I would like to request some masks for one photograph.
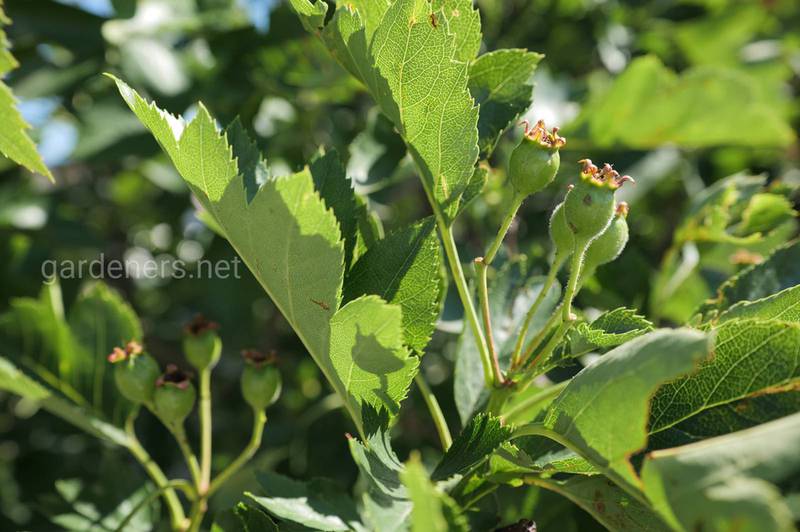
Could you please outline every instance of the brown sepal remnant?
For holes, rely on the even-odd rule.
[[[266,365],[274,364],[278,361],[277,353],[273,350],[266,354],[260,351],[253,349],[248,349],[241,352],[243,359],[244,357],[245,362],[257,368],[260,368]]]
[[[559,149],[566,144],[566,139],[558,135],[559,127],[554,127],[548,132],[546,128],[544,120],[538,120],[535,125],[531,127],[528,121],[523,121],[521,124],[525,126],[524,134],[526,138],[537,143],[543,147],[549,149]]]
[[[621,176],[610,164],[606,163],[600,168],[593,164],[590,159],[585,159],[578,161],[582,166],[580,177],[583,181],[594,185],[601,188],[607,188],[614,190],[620,188],[624,183],[629,181],[635,183],[634,179],[627,175]]]
[[[140,355],[143,351],[141,344],[133,340],[126,343],[125,348],[119,347],[115,347],[112,352],[112,353],[107,356],[107,360],[112,363],[116,363]]]
[[[630,209],[627,202],[621,201],[623,202],[618,203],[616,207],[616,211],[615,213],[617,217],[622,217],[627,218]]]
[[[219,329],[218,323],[207,320],[202,314],[198,314],[184,327],[184,331],[189,335],[196,336],[208,331],[214,331]]]
[[[168,364],[166,370],[156,381],[156,387],[173,386],[182,389],[188,388],[190,384],[191,374],[182,370],[175,364]]]

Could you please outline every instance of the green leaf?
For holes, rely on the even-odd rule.
[[[341,397],[359,429],[362,402],[384,405],[394,413],[407,391],[419,360],[409,356],[402,344],[401,309],[374,297],[359,298],[340,308],[345,251],[335,214],[327,208],[315,189],[311,173],[306,169],[291,176],[269,179],[251,195],[252,183],[257,181],[253,165],[238,166],[238,161],[254,161],[249,142],[230,145],[225,134],[220,133],[202,103],[195,118],[188,124],[148,103],[122,81],[116,80],[121,94],[131,109],[159,141],[201,204],[216,221],[218,226],[298,335],[334,389]]]
[[[455,37],[454,47],[455,51],[454,59],[468,63],[475,59],[480,49],[481,41],[481,24],[479,11],[474,6],[472,0],[432,0],[431,8],[434,13],[441,12],[447,24],[447,31]]]
[[[692,68],[679,75],[665,67],[655,56],[646,56],[634,60],[604,94],[594,95],[578,123],[585,124],[593,141],[603,147],[622,145],[646,150],[670,142],[689,149],[713,146],[761,146],[766,147],[785,146],[793,142],[795,135],[789,125],[750,77],[734,68],[704,66]],[[740,125],[745,123],[759,123],[759,128],[751,134],[742,134]]]
[[[632,497],[603,476],[584,476],[576,475],[563,480],[536,480],[535,484],[555,492],[567,498],[588,513],[609,530],[618,531],[642,531],[655,532],[662,531],[666,532],[671,530],[661,518],[651,509]]]
[[[482,156],[486,157],[491,154],[503,132],[515,123],[519,116],[530,108],[533,98],[533,75],[543,55],[521,49],[502,49],[482,55],[471,65],[469,75],[469,90],[476,102],[480,106],[478,126],[479,134],[479,144]]]
[[[786,387],[764,390],[748,397],[706,409],[666,429],[651,435],[648,444],[648,449],[660,449],[687,444],[753,427],[800,411],[800,393],[797,383]]]
[[[370,53],[380,77],[375,93],[376,99],[383,110],[394,122],[405,140],[418,167],[425,187],[442,211],[451,216],[455,214],[459,200],[473,174],[478,155],[478,113],[468,89],[468,64],[454,59],[456,38],[443,28],[432,24],[430,6],[426,0],[396,0],[386,13],[371,42]]]
[[[266,514],[255,508],[244,503],[240,502],[235,506],[216,515],[211,528],[211,532],[278,532],[278,527]]]
[[[421,221],[391,233],[383,239],[373,244],[368,250],[354,265],[345,279],[343,301],[350,301],[365,294],[374,294],[391,303],[398,305],[402,310],[403,337],[405,344],[418,353],[423,352],[433,332],[440,311],[441,293],[441,254],[433,217]]]
[[[738,233],[746,235],[754,233],[770,231],[779,225],[797,216],[797,212],[793,209],[791,201],[783,195],[770,193],[760,193],[754,195],[745,209],[742,215],[742,221],[741,225],[738,229]]]
[[[464,192],[459,206],[459,210],[457,214],[459,214],[465,210],[473,200],[480,196],[488,181],[489,171],[489,166],[481,165],[477,167]]]
[[[765,532],[794,530],[792,515],[776,485],[796,475],[800,469],[800,413],[750,429],[682,447],[653,452],[647,456],[642,469],[642,478],[648,497],[656,508],[675,529],[696,530],[736,530]]]
[[[31,126],[25,122],[16,106],[16,100],[10,88],[0,81],[0,123],[4,124],[0,130],[0,152],[7,157],[31,171],[39,173],[47,177],[54,183],[54,178],[36,150],[36,146],[28,135],[27,131]],[[10,45],[2,28],[12,22],[6,17],[1,1],[0,4],[0,80],[10,71],[18,67],[18,63],[9,51]]]
[[[489,414],[480,413],[471,419],[447,451],[431,475],[431,479],[435,481],[445,480],[459,474],[465,474],[490,454],[511,436],[511,428],[502,425],[500,419]]]
[[[495,277],[489,281],[489,304],[493,327],[493,333],[501,368],[506,369],[509,363],[518,334],[528,310],[539,294],[545,280],[543,276],[528,277],[526,264],[521,261],[511,261],[503,264],[497,272]],[[462,423],[466,424],[488,398],[488,391],[485,389],[483,371],[476,345],[469,327],[465,326],[459,339],[455,369],[454,393],[456,404]],[[529,339],[538,333],[558,304],[560,288],[554,285],[538,309],[527,334]]]
[[[584,458],[572,451],[562,448],[550,450],[533,458],[523,449],[508,442],[502,445],[490,458],[490,480],[497,482],[504,482],[514,486],[521,485],[525,476],[532,474],[537,474],[544,478],[560,473],[565,473],[577,475],[597,475],[601,472]]]
[[[717,299],[713,302],[717,308],[724,309],[740,301],[754,301],[771,295],[786,289],[800,284],[800,242],[796,241],[780,248],[760,264],[753,265],[727,281],[720,287]]]
[[[689,371],[700,361],[707,357],[709,352],[708,338],[705,334],[687,329],[668,330],[660,329],[639,337],[614,349],[588,366],[574,377],[550,406],[542,424],[569,444],[571,448],[598,466],[606,475],[625,486],[637,488],[639,481],[629,460],[632,455],[645,447],[647,440],[647,425],[650,398],[661,383]]]
[[[466,532],[469,528],[466,520],[454,501],[446,494],[438,490],[428,477],[427,473],[422,465],[418,454],[413,454],[400,475],[413,504],[411,514],[411,532],[446,532],[461,531]]]
[[[290,0],[291,7],[297,12],[302,23],[305,29],[311,33],[316,33],[322,30],[327,11],[327,3],[322,0]]]
[[[754,318],[766,320],[779,320],[789,322],[800,322],[800,284],[764,298],[753,301],[743,301],[735,304],[719,316],[718,321],[722,322],[734,319],[743,319]]]
[[[355,504],[341,487],[326,479],[314,479],[308,482],[299,482],[274,472],[259,472],[256,476],[264,495],[260,496],[252,493],[244,494],[271,514],[281,519],[301,524],[314,530],[337,531],[351,530],[361,524]]]
[[[366,527],[371,530],[380,530],[388,532],[403,531],[408,529],[407,523],[411,510],[411,504],[405,487],[401,481],[400,475],[404,467],[392,449],[387,425],[388,417],[385,411],[379,413],[367,406],[362,414],[364,421],[366,438],[364,442],[351,438],[348,442],[353,459],[366,482],[367,487],[363,496],[363,509],[361,514]]]
[[[120,425],[132,406],[117,392],[106,357],[114,348],[133,340],[142,342],[142,329],[137,316],[120,295],[101,282],[85,284],[65,319],[59,284],[54,281],[45,285],[38,299],[24,298],[13,300],[9,312],[0,317],[0,330],[3,334],[3,349],[17,361],[28,368],[51,387],[63,394],[76,404],[91,409],[99,416]]]
[[[383,406],[394,415],[399,411],[399,403],[405,398],[419,363],[419,358],[409,355],[403,344],[403,333],[401,323],[401,311],[398,306],[386,304],[382,299],[374,296],[366,296],[347,303],[331,319],[331,333],[330,356],[333,365],[341,379],[348,397],[354,398],[359,405],[366,403],[379,407]]]
[[[116,427],[98,418],[88,411],[79,407],[57,395],[53,392],[24,374],[11,362],[4,357],[0,357],[0,389],[18,395],[34,402],[47,411],[61,418],[92,435],[111,443],[127,447],[129,442],[126,434]]]
[[[598,348],[608,348],[620,345],[652,330],[654,325],[634,310],[621,307],[602,314],[590,323],[580,323],[569,337],[572,344],[572,351],[576,353]]]
[[[332,209],[339,223],[341,234],[345,244],[345,264],[350,266],[357,241],[358,217],[358,204],[352,183],[345,173],[345,169],[336,150],[327,153],[321,152],[312,160],[309,169],[316,188],[328,208]]]
[[[725,323],[716,330],[713,358],[701,364],[697,371],[662,386],[653,398],[649,427],[651,434],[667,429],[709,408],[732,402],[769,389],[780,387],[796,382],[800,375],[798,356],[800,352],[800,324],[754,320],[733,320]]]

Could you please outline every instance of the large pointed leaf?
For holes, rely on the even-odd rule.
[[[742,399],[748,396],[795,383],[800,380],[800,324],[754,320],[732,320],[725,323],[717,329],[714,348],[714,357],[700,365],[697,371],[673,381],[661,387],[653,398],[649,428],[651,433],[662,431],[694,416],[707,409]]]
[[[379,77],[373,94],[383,110],[393,121],[408,145],[411,153],[416,162],[427,190],[443,212],[453,215],[473,173],[478,154],[478,111],[468,90],[468,64],[454,59],[456,38],[446,26],[433,22],[444,18],[441,11],[432,12],[430,3],[425,0],[396,0],[386,13],[370,44],[370,54]]]
[[[406,345],[419,353],[423,352],[435,327],[440,308],[441,282],[440,278],[441,258],[439,242],[435,230],[435,220],[430,218],[391,233],[373,245],[356,263],[346,277],[344,288],[344,300],[349,301],[364,294],[376,294],[388,302],[399,305],[402,310],[403,336]]]
[[[571,447],[599,467],[606,475],[627,487],[635,490],[639,488],[639,480],[629,460],[632,455],[645,447],[647,440],[647,426],[650,398],[661,383],[689,371],[709,354],[708,337],[703,333],[687,329],[668,330],[662,329],[641,336],[611,351],[582,370],[564,389],[548,409],[543,422],[544,427],[554,432]]]
[[[238,161],[253,161],[248,143],[229,144],[226,134],[220,132],[202,104],[195,118],[188,124],[149,104],[124,83],[116,79],[122,97],[163,147],[204,208],[210,215],[296,332],[334,389],[343,399],[357,426],[361,427],[361,403],[380,404],[395,412],[407,392],[417,364],[417,358],[409,358],[402,344],[400,308],[373,297],[357,299],[340,309],[345,251],[336,217],[319,196],[308,168],[291,176],[268,179],[251,195],[255,178],[252,165],[239,166]]]
[[[752,301],[745,301],[736,304],[719,316],[718,321],[727,321],[733,319],[744,319],[751,318],[787,321],[788,322],[800,322],[800,285],[780,291],[773,295]]]
[[[759,532],[787,532],[795,529],[791,512],[782,497],[777,485],[800,472],[800,413],[750,429],[682,447],[653,452],[646,458],[642,470],[642,479],[648,496],[654,506],[677,530],[735,530]]]
[[[0,81],[0,134],[0,153],[28,169],[32,172],[38,172],[53,181],[53,177],[49,170],[42,160],[27,132],[30,127],[25,121],[16,107],[16,100],[9,87]],[[18,63],[8,50],[10,46],[2,26],[12,23],[4,13],[2,2],[0,2],[0,80],[11,70],[17,67]]]

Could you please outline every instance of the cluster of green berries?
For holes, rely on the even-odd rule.
[[[130,341],[123,347],[116,347],[108,357],[108,361],[114,364],[114,378],[117,388],[124,397],[135,404],[142,404],[152,409],[167,423],[181,424],[194,408],[197,393],[191,381],[192,375],[179,369],[175,364],[169,364],[163,374],[154,358],[146,352],[138,342]],[[241,388],[244,399],[255,411],[262,411],[279,399],[281,388],[281,375],[275,364],[276,354],[263,355],[253,350],[243,351],[245,365],[241,378]],[[198,316],[184,328],[183,346],[186,359],[198,371],[210,370],[219,362],[222,349],[222,342],[217,332],[218,325]]]
[[[634,181],[628,176],[621,176],[608,163],[599,169],[589,159],[581,160],[582,168],[579,181],[571,186],[563,202],[556,207],[550,219],[549,234],[555,248],[554,264],[560,264],[575,252],[583,255],[581,278],[589,278],[598,267],[614,260],[620,255],[628,241],[629,233],[627,218],[629,210],[627,203],[615,201],[615,191],[627,181]]]

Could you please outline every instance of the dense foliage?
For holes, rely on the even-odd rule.
[[[0,173],[0,258],[0,496],[0,527],[33,529],[390,530],[794,530],[800,519],[800,242],[797,238],[798,160],[799,14],[791,2],[690,1],[671,3],[458,0],[116,1],[0,1]]]

